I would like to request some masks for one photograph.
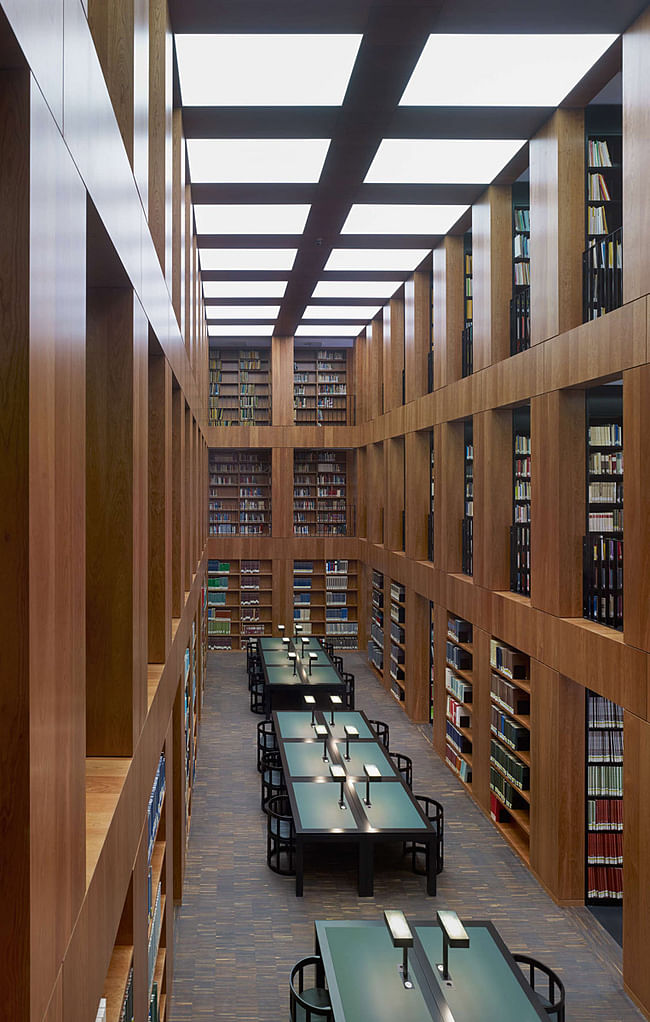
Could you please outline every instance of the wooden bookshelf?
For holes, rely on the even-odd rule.
[[[207,627],[208,649],[212,651],[226,651],[240,648],[240,605],[241,607],[239,561],[229,561],[211,558],[208,562],[207,583]]]
[[[294,348],[294,422],[300,425],[314,424],[319,425],[348,425],[347,370],[348,355],[346,349],[334,349]]]
[[[330,450],[296,449],[294,453],[294,476],[293,527],[294,535],[315,536],[344,536],[348,533],[349,517],[349,508],[347,495],[348,471],[347,451]]]
[[[225,449],[212,449],[210,453],[209,470],[209,502],[208,507],[210,535],[244,535],[271,536],[271,451],[263,449],[233,450]]]
[[[473,544],[474,534],[473,527],[474,505],[474,458],[473,423],[471,419],[464,422],[464,460],[463,477],[464,511],[462,523],[462,573],[469,575],[473,575]]]
[[[622,305],[623,254],[622,221],[623,198],[622,193],[622,162],[623,148],[621,107],[614,105],[587,106],[585,117],[585,248],[583,256],[583,318],[585,322],[595,319]]]
[[[530,584],[531,562],[530,556],[531,502],[531,455],[530,406],[526,405],[513,410],[512,425],[512,438],[513,459],[512,463],[513,509],[510,550],[510,590],[530,598]]]
[[[472,253],[472,238],[471,231],[467,231],[463,238],[463,317],[464,323],[462,337],[462,376],[467,377],[473,373],[473,276]]]
[[[384,574],[372,569],[370,579],[369,610],[370,620],[368,630],[369,637],[368,642],[368,661],[383,678],[384,658],[384,623],[385,619],[384,608]]]
[[[209,357],[209,401],[208,418],[211,425],[233,426],[240,425],[271,425],[271,395],[270,348],[242,349],[219,348],[211,345]]]
[[[587,689],[586,696],[586,852],[585,881],[586,903],[594,905],[622,905],[623,893],[623,832],[624,824],[623,801],[623,709],[615,703]]]
[[[529,187],[527,182],[516,182],[512,189],[512,284],[510,349],[512,356],[530,347],[530,208]]]
[[[497,826],[520,856],[529,864],[531,785],[531,766],[530,713],[531,693],[529,657],[492,637],[490,644],[490,816]]]
[[[356,561],[345,559],[331,559],[324,561],[325,600],[325,636],[336,648],[358,649],[358,566]]]
[[[402,704],[405,700],[406,670],[406,592],[403,584],[393,580],[390,584],[390,614],[389,659],[388,668],[390,679],[390,690],[394,697]]]
[[[259,559],[241,559],[240,564],[240,640],[243,645],[248,638],[270,635],[272,628],[272,608],[273,582],[272,561]]]
[[[445,699],[446,703],[445,762],[459,778],[465,787],[471,790],[473,775],[473,747],[474,663],[473,630],[471,622],[448,614],[445,647]]]
[[[623,401],[622,385],[614,385],[589,389],[586,395],[586,414],[587,428],[586,533],[584,541],[584,617],[621,631],[623,627]]]

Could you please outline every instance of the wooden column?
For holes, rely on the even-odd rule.
[[[402,373],[404,369],[404,291],[402,287],[383,309],[383,360],[384,382],[384,410],[388,411],[402,405]]]
[[[367,535],[368,512],[367,514],[369,496],[368,489],[368,447],[363,447],[358,449],[357,506],[358,504],[357,520],[357,535],[366,539]]]
[[[354,382],[353,389],[348,386],[348,404],[352,403],[353,411],[353,421],[359,424],[364,421],[364,394],[363,387],[364,369],[365,331],[362,331],[355,339],[353,351],[354,373],[353,372]]]
[[[650,819],[647,809],[647,795],[650,783],[650,723],[626,711],[624,715],[624,817],[623,840],[623,976],[625,989],[646,1014],[650,1017],[650,972],[647,966],[647,950],[650,945]]]
[[[529,143],[530,183],[530,214],[531,344],[536,344],[582,323],[582,254],[585,244],[585,177],[584,111],[559,109]]]
[[[278,624],[285,624],[287,630],[285,634],[289,634],[293,625],[293,558],[273,559],[273,585],[274,589],[272,607],[272,629],[274,635],[278,635]]]
[[[149,0],[149,116],[148,135],[149,141],[148,164],[148,225],[161,267],[165,273],[166,239],[166,91],[166,53],[167,5],[166,0]]]
[[[271,422],[273,426],[293,425],[294,419],[294,408],[293,404],[294,390],[293,379],[294,341],[292,337],[273,337],[271,344],[271,392],[272,414]]]
[[[384,518],[384,504],[386,496],[383,444],[379,443],[370,445],[368,449],[368,488],[370,496],[374,495],[374,499],[370,499],[368,505],[368,539],[375,544],[380,544],[384,542],[383,522]]]
[[[102,0],[88,0],[87,9],[88,21],[125,148],[130,161],[133,166],[134,125],[134,0],[116,0],[110,4]]]
[[[186,501],[186,492],[184,487],[185,473],[185,421],[183,392],[172,384],[172,616],[177,619],[181,616],[185,601],[185,552],[183,538],[185,531]]]
[[[193,445],[192,415],[188,403],[183,398],[184,435],[185,439],[184,464],[184,478],[183,482],[185,493],[185,509],[183,535],[182,539],[184,551],[183,559],[184,567],[184,576],[183,580],[184,594],[190,591],[192,575],[194,571],[194,565],[192,555],[192,534],[194,510],[194,495],[192,483]]]
[[[149,139],[149,0],[133,0],[134,22],[133,45],[133,74],[134,78],[133,93],[134,112],[133,117],[133,167],[136,183],[144,209],[148,210],[148,161]]]
[[[643,13],[622,36],[623,44],[622,70],[623,76],[623,242],[624,246],[623,269],[623,301],[629,302],[650,292],[650,252],[648,246],[650,227],[650,184],[646,173],[650,158],[650,134],[648,130],[648,110],[650,106],[650,83],[647,72],[650,49],[650,9],[646,8]]]
[[[87,722],[87,754],[91,756],[131,756],[146,710],[147,630],[140,627],[147,615],[147,371],[148,325],[139,302],[135,301],[131,289],[91,288],[87,300],[87,387],[86,432],[87,464],[86,510]]]
[[[271,484],[272,506],[272,537],[293,537],[293,491],[294,449],[290,447],[272,448],[272,477]]]
[[[473,368],[475,373],[496,362],[510,356],[509,300],[512,294],[512,216],[511,189],[507,186],[490,186],[472,209],[473,324]]]
[[[384,475],[385,481],[384,524],[384,545],[391,550],[402,551],[402,513],[404,509],[404,437],[388,438],[384,443]]]
[[[382,318],[378,316],[372,321],[369,342],[367,342],[370,395],[369,418],[377,418],[383,413],[383,325]]]
[[[531,764],[530,857],[531,867],[552,896],[560,903],[584,904],[585,764],[585,691],[581,686],[531,658]]]
[[[153,663],[165,663],[170,648],[172,607],[172,380],[170,368],[162,352],[149,355],[148,491],[149,520],[148,525],[148,662]]]
[[[624,583],[624,632],[625,642],[650,652],[650,580],[647,569],[650,534],[650,491],[647,471],[650,433],[650,365],[646,364],[623,372],[624,452],[624,499],[625,515],[624,530],[625,550],[623,579]]]
[[[407,433],[405,437],[405,460],[406,482],[405,493],[406,527],[405,547],[406,555],[415,560],[426,560],[428,551],[428,516],[430,508],[430,451],[429,430]]]
[[[180,904],[182,899],[185,865],[186,840],[185,833],[185,727],[184,704],[184,688],[182,676],[179,675],[173,706],[172,721],[172,774],[166,777],[166,788],[172,788],[173,806],[173,904]]]
[[[430,668],[429,657],[430,633],[429,600],[418,594],[412,587],[406,586],[406,629],[405,696],[405,709],[408,716],[412,721],[425,722],[429,720],[429,672]]]
[[[431,277],[429,271],[418,271],[404,285],[405,331],[405,379],[406,401],[412,401],[428,392],[428,357],[431,339]]]
[[[434,428],[434,440],[436,463],[434,539],[436,566],[449,573],[459,573],[462,567],[462,552],[461,525],[464,509],[464,442],[463,421],[442,423]]]
[[[433,323],[434,345],[434,389],[440,389],[462,378],[462,333],[464,325],[464,267],[463,238],[447,236],[433,252]]]
[[[185,142],[183,134],[182,115],[181,107],[177,107],[173,112],[172,147],[172,302],[181,333],[184,337],[185,329]]]
[[[582,542],[585,531],[585,399],[583,391],[555,391],[531,399],[531,598],[533,607],[561,617],[582,617]]]
[[[439,603],[434,605],[434,705],[433,728],[433,741],[434,747],[439,756],[444,760],[445,756],[446,716],[445,648],[447,629],[447,608]]]
[[[498,409],[477,414],[473,416],[474,458],[474,537],[473,576],[476,583],[485,588],[499,591],[508,590],[510,583],[509,561],[510,551],[510,527],[512,519],[512,412],[508,409]]]
[[[490,799],[489,779],[490,757],[490,709],[491,705],[490,690],[491,679],[490,662],[490,634],[473,624],[473,659],[472,663],[473,691],[473,710],[471,719],[472,745],[472,791],[478,803],[485,811],[489,811]]]
[[[192,312],[192,248],[193,220],[191,198],[191,183],[186,179],[184,195],[182,198],[184,202],[184,245],[182,283],[182,289],[183,293],[181,297],[184,307],[183,321],[184,325],[183,334],[186,350],[189,356],[191,348]],[[184,152],[180,158],[185,161]]]

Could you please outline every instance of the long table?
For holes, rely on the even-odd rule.
[[[438,966],[442,959],[442,931],[435,920],[409,920],[415,946],[409,952],[409,977],[413,988],[405,989],[399,968],[403,954],[393,946],[384,921],[316,920],[315,925],[316,954],[321,955],[335,1022],[361,1022],[367,1018],[377,1022],[428,1022],[524,1022],[537,1022],[548,1017],[531,990],[523,974],[491,921],[462,921],[471,941],[468,949],[449,949],[450,984],[444,980]]]
[[[358,845],[358,890],[360,896],[372,896],[374,885],[374,847],[381,842],[417,841],[426,847],[427,894],[436,894],[436,864],[435,847],[437,832],[422,810],[382,745],[377,739],[364,713],[357,711],[336,711],[332,726],[330,713],[317,710],[314,715],[316,723],[327,725],[327,762],[323,759],[325,740],[316,738],[310,712],[289,711],[272,713],[296,834],[296,896],[303,895],[305,847],[311,844],[353,842]],[[344,790],[344,810],[339,806],[340,782],[330,777],[330,764],[343,765],[347,775]],[[371,782],[370,807],[365,802],[366,781],[363,764],[375,764],[382,779]],[[346,724],[356,726],[360,737],[349,742],[350,760],[345,759],[345,728]]]
[[[297,659],[295,675],[292,662],[287,658],[287,647],[292,652],[298,652],[293,639],[286,645],[281,638],[266,637],[259,640],[258,647],[264,675],[264,686],[265,708],[268,716],[274,709],[298,708],[303,705],[304,694],[314,695],[317,705],[322,707],[328,704],[330,695],[337,694],[344,700],[345,694],[345,683],[317,638],[310,639],[309,651],[316,654],[310,674],[308,659]]]

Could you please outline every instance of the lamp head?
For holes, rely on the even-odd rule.
[[[305,695],[304,697],[304,701],[306,705],[310,708],[314,706],[315,706],[315,697],[312,695]]]
[[[414,943],[414,938],[405,916],[403,912],[399,910],[384,910],[384,920],[390,934],[393,946],[397,948],[412,947]]]
[[[456,912],[449,910],[438,910],[436,914],[438,923],[443,933],[443,937],[451,948],[468,948],[470,945],[470,938]]]
[[[347,738],[359,738],[359,731],[355,726],[351,725],[344,725],[344,733]]]
[[[363,766],[364,773],[368,781],[369,780],[381,780],[381,774],[379,768],[374,764],[368,764],[364,763]]]
[[[329,734],[328,729],[325,725],[317,724],[314,729],[316,735],[319,739],[323,739],[327,738],[328,734]]]
[[[345,770],[342,765],[336,764],[330,764],[330,767],[329,767],[332,778],[338,781],[344,780],[347,776]]]

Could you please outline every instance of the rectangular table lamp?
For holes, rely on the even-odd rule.
[[[448,955],[449,947],[456,948],[468,948],[470,944],[470,939],[461,921],[456,913],[450,910],[438,910],[436,914],[438,923],[442,931],[443,947],[443,963],[438,965],[438,969],[442,972],[443,979],[449,982]]]

